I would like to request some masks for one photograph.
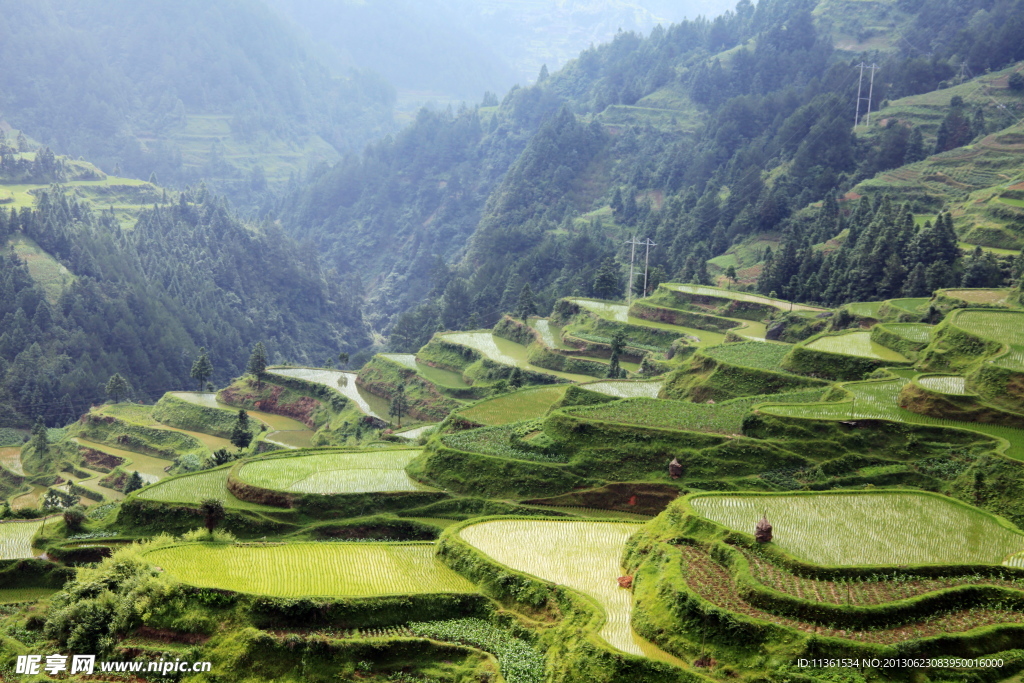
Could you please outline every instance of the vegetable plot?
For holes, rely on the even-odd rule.
[[[474,592],[473,585],[434,558],[434,545],[427,543],[363,543],[302,543],[265,546],[214,544],[190,544],[158,549],[145,554],[145,558],[179,580],[190,585],[289,598],[320,596],[328,597],[365,596],[443,592]]]
[[[933,494],[883,491],[867,493],[824,493],[788,495],[698,495],[689,502],[698,514],[737,531],[752,534],[756,523],[765,512],[773,527],[773,543],[793,554],[811,562],[824,565],[884,565],[1000,563],[1011,554],[1024,550],[1024,535],[1001,525],[994,517],[962,503]]]

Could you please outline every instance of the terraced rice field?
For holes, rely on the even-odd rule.
[[[723,298],[746,302],[761,304],[774,307],[780,310],[809,311],[821,312],[827,309],[806,305],[792,303],[788,301],[747,293],[714,287],[689,284],[665,284],[661,285],[671,290],[698,296],[707,296]]]
[[[878,419],[930,426],[955,428],[968,430],[1005,440],[1009,445],[1005,451],[1006,455],[1024,461],[1024,430],[975,422],[964,422],[921,415],[899,407],[897,395],[906,381],[902,379],[880,381],[847,383],[842,386],[852,394],[852,400],[830,403],[815,403],[799,405],[763,405],[758,410],[772,415],[808,419],[844,420]]]
[[[286,598],[313,597],[348,597],[447,592],[475,593],[474,585],[434,558],[434,543],[361,543],[304,543],[261,546],[254,545],[190,544],[158,549],[145,554],[146,559],[180,581],[190,585]]]
[[[567,345],[562,341],[561,328],[551,323],[546,319],[530,319],[530,326],[537,330],[546,345],[551,348],[567,350],[574,348]]]
[[[697,513],[729,528],[753,535],[755,525],[765,511],[773,527],[773,543],[799,557],[820,565],[892,565],[980,563],[1000,564],[1011,554],[1024,550],[1024,535],[1001,525],[994,517],[957,501],[933,494],[879,491],[868,493],[760,494],[747,495],[713,494],[696,496],[689,502]]]
[[[482,425],[497,426],[542,417],[551,406],[563,398],[568,386],[564,384],[525,389],[482,401],[461,411],[460,414],[467,419]]]
[[[628,314],[628,307],[623,304],[617,304],[581,299],[570,299],[581,307],[609,320],[644,327],[667,330],[683,335],[687,335],[697,338],[702,346],[718,345],[724,342],[726,336],[721,333],[680,326],[638,318]],[[744,324],[750,321],[737,321],[737,325]]]
[[[203,433],[172,427],[156,421],[152,416],[152,406],[125,403],[105,405],[95,412],[113,416],[125,421],[152,428],[189,435],[194,438],[212,452],[221,449],[226,449],[230,450],[234,448],[228,439],[223,438]]]
[[[957,290],[948,290],[944,293],[949,297],[963,300],[969,303],[1005,305],[1010,294],[1014,293],[1012,289],[961,289]]]
[[[382,357],[404,366],[410,369],[416,370],[416,358],[415,354],[407,354],[391,353],[389,354],[380,354]]]
[[[971,333],[1009,346],[1008,352],[994,359],[996,364],[1014,370],[1024,370],[1024,312],[991,310],[962,310],[955,313],[952,323],[958,327]]]
[[[787,401],[795,402],[820,400],[824,393],[821,388],[780,394],[740,398],[716,404],[698,404],[678,401],[643,398],[630,399],[593,406],[567,409],[567,413],[587,419],[634,425],[645,427],[726,434],[740,434],[744,418],[755,405],[768,402]]]
[[[421,363],[417,362],[416,367],[418,374],[427,380],[441,387],[450,387],[458,389],[462,389],[469,388],[471,385],[465,381],[461,373],[434,367]]]
[[[964,377],[955,375],[928,375],[917,379],[916,382],[923,388],[939,393],[953,395],[968,395],[974,393],[967,390]]]
[[[625,380],[609,380],[607,381],[595,382],[583,385],[585,389],[612,396],[623,398],[636,398],[640,397],[657,398],[663,384],[660,380],[647,381]]]
[[[140,499],[162,502],[198,505],[205,499],[214,498],[222,500],[226,508],[272,511],[282,509],[242,501],[236,498],[226,488],[229,468],[220,468],[171,478],[143,490],[137,494]]]
[[[928,305],[930,298],[902,298],[900,299],[892,299],[887,302],[890,306],[902,309],[913,313],[919,312]]]
[[[493,361],[511,366],[515,366],[535,372],[551,375],[576,382],[593,380],[592,376],[554,371],[529,364],[526,347],[488,332],[458,332],[446,334],[443,337],[446,341],[471,348]]]
[[[240,479],[253,485],[270,489],[300,493],[332,494],[395,491],[418,491],[427,488],[410,479],[404,469],[409,462],[422,452],[418,450],[382,450],[367,452],[322,452],[311,455],[297,456],[254,461],[243,465],[238,473]]]
[[[24,471],[20,459],[21,446],[14,446],[12,447],[4,447],[0,448],[0,464],[19,475],[24,475]]]
[[[856,303],[847,304],[846,308],[854,316],[869,318],[878,319],[880,315],[880,309],[884,302],[858,302]]]
[[[285,448],[303,448],[311,446],[314,432],[303,423],[299,421],[288,417],[255,410],[245,410],[248,416],[265,424],[272,430],[264,440],[280,445]],[[236,414],[239,409],[216,401],[216,393],[194,392],[169,392],[172,396],[191,403],[205,407],[225,410]]]
[[[437,424],[427,424],[397,433],[402,437],[410,439],[417,439],[426,432],[437,427]]]
[[[30,558],[34,556],[31,545],[31,540],[42,527],[44,523],[43,518],[33,520],[0,522],[0,559],[5,560],[9,559]]]
[[[780,365],[784,356],[793,348],[787,344],[773,343],[746,342],[742,343],[725,344],[705,349],[700,353],[727,364],[778,372],[782,372]]]
[[[871,340],[870,332],[864,331],[832,336],[821,337],[807,344],[807,348],[823,352],[863,357],[887,361],[900,362],[909,362],[906,357]]]
[[[935,327],[922,323],[892,323],[884,325],[885,329],[889,330],[901,337],[917,343],[926,343],[930,341],[932,331]]]
[[[11,507],[15,510],[27,508],[33,508],[38,507],[47,488],[39,485],[33,485],[31,491],[16,497],[11,502]]]
[[[388,402],[358,387],[356,383],[356,373],[314,368],[272,368],[269,373],[298,378],[320,384],[340,393],[355,403],[362,412],[369,416],[387,420],[388,410]]]
[[[82,447],[106,453],[122,458],[126,463],[121,467],[129,472],[138,471],[145,481],[155,482],[168,476],[165,468],[171,465],[172,461],[109,446],[77,437],[72,437],[73,441]]]
[[[595,599],[605,611],[607,619],[599,635],[613,647],[631,654],[672,661],[671,656],[637,636],[631,629],[632,593],[618,586],[617,578],[622,575],[621,561],[627,539],[640,528],[636,524],[618,522],[524,520],[500,520],[473,524],[458,532],[462,539],[505,566],[574,589]]]

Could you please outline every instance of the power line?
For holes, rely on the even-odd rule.
[[[866,126],[870,126],[870,116],[873,97],[873,83],[876,70],[880,68],[874,62],[870,67],[862,62],[854,67],[860,69],[858,84],[857,104],[855,117],[854,128],[858,127],[860,120],[860,107],[862,101],[867,100],[867,105]],[[871,70],[869,88],[869,94],[867,98],[862,98],[862,90],[863,74],[865,69]]]

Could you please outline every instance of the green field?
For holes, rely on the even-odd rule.
[[[994,359],[996,364],[1014,370],[1024,370],[1024,312],[992,310],[960,310],[955,313],[951,320],[952,324],[970,333],[1004,344],[1009,347],[1005,353]]]
[[[553,404],[562,399],[568,386],[563,384],[526,389],[482,401],[460,411],[460,415],[473,422],[484,425],[495,426],[542,417]]]
[[[884,328],[901,337],[917,343],[926,343],[930,341],[932,331],[935,327],[922,323],[890,323],[884,325]]]
[[[188,544],[153,550],[144,555],[145,559],[184,583],[196,586],[287,598],[371,596],[444,592],[474,592],[474,586],[435,558],[433,544],[419,543],[390,544],[389,543],[306,543],[271,545]]]
[[[968,395],[972,393],[966,389],[964,377],[955,375],[928,375],[918,378],[916,381],[920,386],[931,391],[938,393],[954,395]]]
[[[870,332],[864,331],[831,336],[821,337],[807,344],[806,348],[822,352],[863,357],[887,361],[900,362],[909,362],[906,357],[871,340]]]
[[[556,462],[563,463],[568,460],[568,453],[526,450],[513,444],[511,440],[513,436],[540,429],[539,421],[525,421],[525,422],[460,431],[443,437],[443,443],[450,448],[498,457],[539,462]]]
[[[416,358],[415,354],[410,354],[390,353],[388,354],[379,354],[383,357],[410,369],[416,370]]]
[[[746,342],[742,343],[726,344],[705,349],[700,353],[704,355],[729,365],[734,365],[776,372],[782,372],[781,363],[784,356],[790,351],[792,347],[784,344],[757,342]]]
[[[100,414],[112,416],[124,421],[169,432],[175,432],[192,437],[212,452],[221,449],[233,449],[231,442],[227,439],[203,433],[172,427],[159,422],[152,417],[153,406],[128,403],[117,403],[113,404],[107,404],[95,411]],[[183,441],[181,447],[185,447]]]
[[[442,387],[465,388],[469,387],[460,373],[433,367],[419,362],[414,354],[389,353],[379,355],[408,369],[414,370],[422,377],[433,383]]]
[[[570,350],[574,348],[565,344],[562,340],[562,335],[561,328],[551,323],[546,319],[530,319],[529,323],[531,327],[537,330],[546,345],[551,348],[555,349]]]
[[[0,448],[0,465],[1,465],[20,475],[24,474],[20,456],[21,446],[13,446],[11,447],[4,447]]]
[[[265,488],[300,493],[331,494],[395,491],[416,491],[425,489],[405,473],[405,466],[421,452],[417,450],[380,450],[368,452],[333,452],[329,451],[308,455],[274,458],[247,463],[238,470],[238,477],[249,484]]]
[[[645,398],[628,399],[595,406],[567,409],[567,413],[586,419],[636,425],[646,427],[727,434],[741,434],[743,419],[754,406],[762,403],[783,401],[806,402],[819,400],[825,391],[819,389],[735,399],[717,404],[698,404],[686,402]]]
[[[808,419],[845,420],[878,419],[930,426],[966,429],[1005,440],[1009,444],[1005,455],[1024,461],[1024,430],[976,422],[964,422],[921,415],[899,407],[898,395],[905,382],[904,378],[880,381],[856,382],[841,385],[852,395],[852,399],[840,402],[794,405],[766,405],[759,408],[762,412],[783,417],[791,417]]]
[[[854,316],[876,319],[880,318],[880,309],[885,302],[857,302],[846,305],[846,309]]]
[[[530,364],[527,355],[527,347],[504,338],[496,336],[488,332],[458,332],[441,335],[441,338],[448,342],[472,348],[488,359],[506,365],[515,366],[535,372],[554,376],[576,382],[593,380],[591,376],[551,370]]]
[[[629,380],[608,380],[589,383],[581,386],[585,389],[621,398],[636,398],[640,397],[657,398],[663,384],[660,380],[647,381]]]
[[[902,298],[900,299],[893,299],[886,302],[887,304],[907,311],[916,313],[927,307],[930,300],[929,298]]]
[[[19,236],[8,241],[7,245],[1,245],[3,252],[14,252],[27,267],[31,278],[45,290],[47,300],[52,304],[56,303],[60,296],[75,280],[75,276],[62,264],[28,238],[23,236]]]
[[[267,425],[270,430],[264,440],[279,445],[285,448],[306,448],[311,446],[314,432],[302,422],[288,417],[255,410],[245,410],[248,416]],[[167,392],[174,397],[204,407],[225,410],[237,415],[239,409],[217,401],[215,393],[193,392]]]
[[[276,508],[243,501],[234,497],[226,488],[230,468],[222,468],[174,477],[144,489],[137,494],[140,499],[162,502],[198,505],[205,499],[214,498],[222,500],[227,508],[255,510],[281,510]]]
[[[808,311],[821,312],[828,309],[800,304],[764,296],[715,287],[699,285],[670,283],[661,285],[670,290],[693,295],[715,297],[765,305],[786,311]]]
[[[320,384],[340,393],[353,402],[365,415],[387,420],[389,402],[366,391],[356,385],[356,373],[316,368],[280,368],[276,367],[270,369],[270,375],[274,374],[301,379]]]
[[[59,589],[51,588],[0,588],[0,604],[6,604],[28,602],[34,602],[48,597],[59,591]]]
[[[710,346],[723,343],[725,339],[725,334],[693,328],[689,328],[635,317],[628,314],[628,307],[624,304],[619,304],[583,299],[567,299],[582,308],[608,320],[625,323],[638,326],[671,331],[683,335],[688,335],[696,338],[701,346]],[[746,325],[749,321],[737,321],[737,325]]]
[[[125,463],[122,467],[129,472],[138,471],[143,480],[149,483],[154,483],[168,476],[165,468],[172,464],[171,461],[90,441],[83,438],[75,437],[71,440],[83,447],[113,455],[123,459]]]
[[[672,661],[671,657],[635,634],[630,625],[632,609],[632,594],[618,586],[616,579],[623,574],[621,562],[627,539],[639,529],[639,525],[619,522],[560,521],[538,520],[499,520],[484,522],[466,527],[459,532],[460,537],[498,562],[513,569],[574,589],[596,600],[608,617],[599,635],[615,648],[631,654]]]
[[[960,299],[969,303],[978,304],[1006,305],[1010,295],[1015,291],[1011,289],[952,289],[950,290],[944,290],[943,294],[951,298]],[[1020,252],[1010,251],[1006,251],[1006,255],[1015,255]]]
[[[23,521],[8,521],[0,523],[0,560],[30,558],[34,556],[31,545],[32,539],[45,523],[43,519]]]
[[[746,495],[709,494],[694,496],[689,503],[698,514],[737,531],[753,534],[755,524],[765,512],[773,527],[773,543],[796,556],[820,565],[891,565],[980,563],[1000,564],[1011,554],[1024,550],[1024,535],[1002,525],[991,515],[949,498],[927,493],[878,491],[869,493],[759,494]]]

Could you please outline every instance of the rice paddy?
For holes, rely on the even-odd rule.
[[[171,478],[144,489],[137,494],[140,499],[161,502],[197,505],[206,499],[213,498],[221,500],[227,508],[255,510],[277,510],[281,509],[239,500],[227,490],[227,480],[230,468],[225,467]]]
[[[180,581],[195,586],[287,598],[312,597],[353,597],[446,592],[475,593],[475,586],[435,558],[433,543],[362,543],[306,543],[266,545],[189,544],[153,550],[143,555],[147,560]]]
[[[660,380],[645,381],[627,380],[608,380],[582,385],[582,388],[612,396],[623,398],[635,398],[640,397],[657,398],[663,384]]]
[[[443,335],[443,340],[453,343],[472,348],[488,359],[506,365],[515,366],[535,372],[554,376],[576,382],[588,381],[594,378],[590,376],[551,370],[530,364],[527,357],[527,347],[494,335],[489,332],[458,332]]]
[[[867,318],[878,319],[880,316],[880,309],[884,302],[859,302],[846,305],[846,309],[854,316]]]
[[[770,395],[740,398],[716,404],[702,404],[646,398],[628,399],[594,406],[566,409],[567,413],[585,419],[630,424],[645,427],[726,434],[741,434],[744,417],[758,404],[783,401],[800,402],[820,400],[825,391],[817,389]]]
[[[697,296],[705,296],[722,298],[771,306],[780,310],[809,311],[821,312],[827,309],[807,305],[797,304],[787,301],[764,296],[708,286],[688,284],[673,284],[663,284],[662,286],[670,290]]]
[[[747,342],[720,345],[702,350],[702,354],[726,364],[777,372],[781,372],[781,363],[784,356],[790,351],[792,347],[784,344],[774,343]]]
[[[1013,370],[1024,370],[1024,312],[999,310],[960,310],[955,313],[951,320],[954,325],[970,333],[1007,345],[1007,351],[994,359],[996,364]]]
[[[112,455],[117,456],[125,461],[122,468],[129,472],[136,471],[147,481],[154,482],[167,477],[166,468],[172,465],[171,461],[102,444],[77,437],[71,439],[80,446]]]
[[[505,566],[578,591],[596,600],[605,611],[607,619],[599,635],[613,647],[628,653],[669,661],[674,658],[637,636],[631,629],[632,593],[618,586],[617,578],[622,575],[621,561],[628,538],[640,528],[636,524],[618,522],[528,520],[499,520],[473,524],[458,532],[462,539]]]
[[[484,425],[497,426],[542,417],[554,403],[562,399],[568,386],[563,384],[526,389],[482,401],[461,411],[460,415],[473,422]]]
[[[561,328],[551,323],[546,319],[530,319],[530,326],[537,330],[545,344],[549,347],[555,349],[568,350],[574,348],[565,344],[562,340]]]
[[[417,369],[415,354],[386,353],[388,354],[379,354],[384,358],[388,359],[405,367],[413,370]]]
[[[368,452],[356,452],[326,451],[308,455],[274,458],[247,463],[238,471],[238,477],[247,483],[264,488],[299,493],[332,494],[395,491],[416,491],[425,489],[405,473],[405,467],[413,459],[420,454],[420,450],[380,450]]]
[[[21,463],[20,456],[21,447],[18,446],[0,448],[0,464],[15,473],[20,475],[24,475],[24,471]]]
[[[303,423],[293,418],[255,410],[245,410],[248,416],[265,424],[272,430],[264,439],[269,442],[287,448],[305,448],[311,446],[314,432]],[[215,393],[195,392],[169,392],[171,396],[204,407],[224,410],[237,414],[238,409],[218,401]]]
[[[44,519],[36,519],[34,520],[0,522],[0,560],[30,558],[34,556],[31,543],[32,539],[44,525]]]
[[[1009,296],[1013,293],[1013,289],[955,289],[951,290],[946,290],[944,293],[947,297],[959,299],[969,303],[980,304],[984,304],[1005,305]]]
[[[681,336],[686,335],[697,339],[702,346],[709,346],[724,343],[725,335],[721,333],[698,329],[685,327],[639,318],[628,314],[628,309],[627,305],[583,299],[568,299],[582,308],[598,315],[606,319],[638,326],[671,331],[677,333]],[[736,320],[737,325],[745,325],[748,321]]]
[[[930,341],[932,331],[935,327],[922,323],[891,323],[884,325],[884,328],[901,337],[917,343],[926,343]]]
[[[436,428],[438,424],[426,424],[399,432],[398,435],[408,439],[416,439],[418,438],[427,432]]]
[[[827,492],[808,494],[697,495],[689,503],[698,514],[734,530],[753,534],[755,524],[765,512],[772,525],[773,544],[803,559],[820,565],[893,565],[981,563],[1000,564],[1011,554],[1024,550],[1024,535],[1001,525],[993,516],[954,500],[928,493],[879,491],[867,493]]]
[[[964,377],[955,375],[928,375],[920,377],[916,380],[917,384],[924,388],[937,393],[956,395],[968,395],[974,393],[967,390],[966,385],[966,381]]]
[[[969,430],[1004,440],[1009,444],[1005,452],[1008,456],[1024,461],[1024,430],[976,422],[964,422],[921,415],[899,407],[898,395],[905,382],[902,378],[891,380],[847,383],[842,386],[853,396],[851,400],[839,402],[793,405],[763,405],[758,409],[762,412],[778,416],[808,419],[845,420],[879,419],[921,425]]]
[[[388,410],[388,401],[361,389],[356,383],[356,373],[316,368],[271,368],[270,373],[289,377],[293,377],[320,384],[340,393],[350,400],[365,414],[369,416],[387,420]]]
[[[901,354],[871,340],[869,331],[861,331],[838,335],[821,337],[807,344],[806,348],[822,352],[863,357],[880,360],[907,363],[908,359]]]
[[[901,298],[899,299],[893,299],[886,302],[889,306],[899,308],[914,313],[921,312],[921,310],[927,306],[930,301],[930,298]]]

